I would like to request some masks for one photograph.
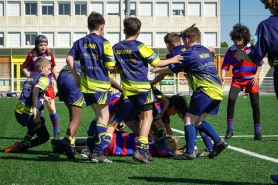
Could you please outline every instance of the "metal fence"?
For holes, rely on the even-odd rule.
[[[190,87],[188,86],[187,81],[185,78],[181,78],[175,75],[171,77],[167,77],[159,83],[155,85],[158,89],[166,95],[180,94],[189,95],[190,95],[192,91]],[[0,93],[15,92],[20,93],[24,82],[25,78],[16,79],[16,78],[10,79],[12,78],[0,78]],[[273,83],[273,77],[265,77],[259,79],[260,94],[265,95],[274,95],[275,93]],[[225,78],[226,82],[224,86],[223,85],[224,91],[225,96],[229,93],[231,81],[231,77]],[[120,78],[115,77],[114,80],[120,84],[121,84]],[[56,86],[56,82],[54,81],[53,82],[55,88]],[[113,90],[114,93],[117,90]],[[55,91],[57,91],[56,87]]]

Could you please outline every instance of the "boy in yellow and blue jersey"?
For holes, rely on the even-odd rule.
[[[15,116],[18,122],[24,127],[26,126],[28,130],[24,138],[21,142],[15,142],[14,145],[6,149],[4,153],[17,152],[21,152],[25,151],[29,148],[32,148],[47,142],[50,136],[45,125],[45,119],[40,115],[44,108],[44,99],[51,103],[51,97],[45,97],[45,93],[49,85],[49,81],[48,76],[51,69],[51,65],[48,59],[42,57],[38,57],[35,64],[36,72],[30,75],[24,83],[22,91],[17,105],[15,108]],[[37,133],[37,137],[33,139],[31,138]]]
[[[108,72],[114,70],[115,62],[114,56],[111,44],[103,37],[105,21],[102,15],[93,11],[88,17],[87,23],[90,34],[74,42],[74,43],[66,59],[68,65],[75,79],[77,87],[80,87],[81,92],[82,92],[87,106],[91,106],[95,113],[95,119],[91,123],[88,132],[87,144],[90,149],[92,162],[96,163],[100,162],[105,163],[111,163],[112,161],[108,160],[103,154],[103,137],[105,134],[109,118],[108,102],[109,102],[111,94],[111,85]],[[79,60],[82,68],[82,77],[80,78],[75,69],[73,63],[74,59]]]
[[[124,32],[126,36],[126,39],[114,45],[113,48],[117,64],[119,69],[115,71],[120,73],[124,97],[128,98],[139,113],[140,122],[138,123],[141,125],[139,133],[138,144],[137,149],[133,155],[133,159],[143,163],[149,163],[148,156],[149,156],[148,145],[148,135],[153,118],[152,114],[153,106],[153,97],[151,87],[148,78],[148,64],[154,67],[159,66],[164,66],[169,64],[172,62],[177,62],[178,56],[168,60],[160,61],[159,57],[147,46],[141,42],[136,40],[139,34],[140,34],[141,22],[138,18],[132,17],[128,17],[123,21],[124,27]]]
[[[177,73],[182,71],[185,72],[189,85],[193,90],[190,103],[189,108],[184,118],[184,128],[186,144],[186,152],[179,156],[177,156],[173,159],[180,160],[195,160],[197,157],[194,151],[195,141],[196,135],[195,126],[199,128],[200,132],[203,132],[211,138],[214,142],[213,150],[210,152],[209,157],[212,158],[220,154],[228,145],[225,140],[221,139],[212,125],[204,120],[208,114],[217,115],[220,103],[223,98],[223,90],[220,78],[214,65],[213,57],[209,50],[200,44],[200,31],[194,24],[190,27],[180,33],[184,44],[185,52],[181,54],[183,57],[182,64],[170,64],[169,66],[159,69],[155,68],[150,71],[157,73],[169,73],[173,72]]]

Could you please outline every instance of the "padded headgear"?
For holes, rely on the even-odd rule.
[[[37,47],[39,43],[40,43],[44,42],[48,44],[48,40],[46,36],[42,35],[37,35],[35,41],[35,46]]]

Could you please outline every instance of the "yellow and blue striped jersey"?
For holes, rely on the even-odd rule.
[[[148,78],[148,63],[152,66],[156,66],[160,59],[153,51],[153,50],[144,44],[136,40],[125,40],[118,43],[113,46],[116,62],[120,69],[120,73],[123,90],[124,95],[127,96],[135,95],[141,92],[150,92],[151,88]]]
[[[116,65],[113,52],[111,44],[106,39],[101,36],[94,34],[90,34],[76,41],[70,51],[69,55],[80,61],[81,66],[82,70],[81,84],[80,88],[81,92],[85,93],[89,93],[104,92],[110,91],[111,85],[108,74],[107,67],[112,67]]]

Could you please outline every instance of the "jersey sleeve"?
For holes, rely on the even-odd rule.
[[[184,71],[184,69],[188,67],[190,65],[191,59],[191,50],[189,50],[185,51],[182,55],[183,56],[183,60],[181,62],[183,63],[179,64],[179,63],[175,64],[171,64],[170,63],[169,68],[172,72],[177,74],[178,73]]]
[[[115,65],[116,64],[114,55],[112,47],[109,41],[105,41],[103,44],[104,50],[104,61],[103,59],[105,67],[114,67]]]
[[[227,71],[229,71],[230,67],[230,62],[231,54],[230,50],[228,50],[225,55],[224,58],[221,69]]]
[[[268,42],[267,44],[268,38],[268,31],[269,33],[267,26],[261,23],[261,24],[258,25],[254,39],[252,41],[252,53],[251,51],[248,55],[251,60],[258,65],[259,65],[261,61],[264,57],[266,54],[268,50]]]
[[[40,78],[36,85],[34,86],[44,91],[46,91],[49,85],[49,78],[47,77],[40,77]]]
[[[162,120],[165,125],[170,124],[170,119],[169,115],[165,115],[161,117]]]
[[[157,65],[160,60],[159,56],[153,52],[153,50],[146,45],[144,44],[142,44],[138,46],[138,48],[143,59],[144,59],[153,67]]]
[[[74,59],[79,60],[80,58],[80,56],[77,48],[79,41],[75,41],[73,44],[73,45],[68,54],[69,55],[73,57]]]
[[[23,64],[23,68],[28,68],[31,62],[32,58],[33,57],[29,54],[31,53],[29,53],[26,58]]]

